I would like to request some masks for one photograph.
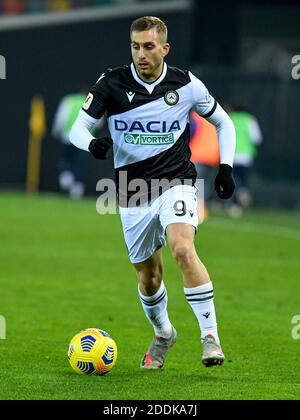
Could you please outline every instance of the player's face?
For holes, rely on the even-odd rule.
[[[142,79],[149,82],[157,79],[160,75],[162,71],[164,58],[168,53],[170,48],[169,44],[165,42],[157,32],[156,28],[154,28],[149,30],[140,32],[134,30],[131,35],[131,50],[132,56],[137,72]]]

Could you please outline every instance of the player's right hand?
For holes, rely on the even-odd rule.
[[[105,160],[107,158],[107,154],[113,143],[112,139],[108,137],[104,137],[100,138],[97,138],[92,140],[89,145],[89,150],[93,156],[97,159],[101,160]]]

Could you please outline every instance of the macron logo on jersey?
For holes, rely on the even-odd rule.
[[[130,91],[131,92],[126,92],[126,94],[130,103],[132,102],[133,98],[135,95],[135,93]]]

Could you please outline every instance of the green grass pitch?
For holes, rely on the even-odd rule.
[[[219,330],[226,359],[224,366],[206,369],[200,364],[201,350],[198,325],[183,293],[181,275],[170,255],[168,248],[164,249],[165,277],[169,298],[169,315],[178,332],[178,341],[168,356],[164,369],[160,371],[144,371],[139,368],[140,360],[152,338],[152,330],[142,311],[138,297],[135,273],[128,259],[118,215],[99,216],[96,212],[94,199],[75,202],[53,194],[29,198],[23,194],[0,193],[0,314],[6,319],[6,339],[0,339],[0,399],[117,399],[160,400],[183,399],[191,400],[212,399],[300,399],[300,341],[292,338],[292,317],[300,313],[299,251],[300,247],[300,213],[253,210],[237,221],[224,216],[211,216],[199,229],[196,239],[196,245],[200,257],[206,265],[214,283]],[[79,331],[88,327],[99,327],[109,332],[117,342],[119,354],[116,366],[111,373],[102,377],[79,376],[72,371],[67,360],[68,341]]]

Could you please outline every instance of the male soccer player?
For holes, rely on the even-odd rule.
[[[195,192],[196,171],[190,159],[189,140],[189,113],[192,108],[216,126],[220,147],[220,166],[215,181],[215,188],[220,198],[230,198],[234,190],[234,181],[232,175],[232,165],[235,147],[235,129],[229,117],[208,91],[202,82],[191,73],[167,65],[164,60],[170,49],[167,39],[167,27],[158,17],[145,16],[134,21],[130,28],[132,65],[109,70],[102,74],[91,90],[70,133],[71,142],[78,147],[91,153],[96,159],[105,159],[109,149],[113,143],[114,164],[119,196],[120,213],[129,257],[137,272],[139,295],[144,312],[154,329],[154,338],[141,363],[141,368],[152,369],[162,368],[168,351],[175,342],[177,333],[170,321],[167,310],[167,294],[163,279],[162,247],[166,236],[173,255],[183,275],[184,293],[199,323],[203,348],[202,363],[206,366],[221,365],[224,360],[217,329],[216,315],[213,299],[213,286],[207,271],[197,255],[194,244],[194,237],[198,225]],[[132,195],[128,189],[120,187],[126,174],[127,186],[134,180],[141,180],[149,186],[149,192],[155,191],[154,180],[180,180],[179,184],[164,191],[154,199],[146,200],[142,195],[139,205],[130,203]],[[93,138],[89,131],[105,111],[107,115],[111,138]],[[149,207],[146,212],[141,211],[145,205]]]

